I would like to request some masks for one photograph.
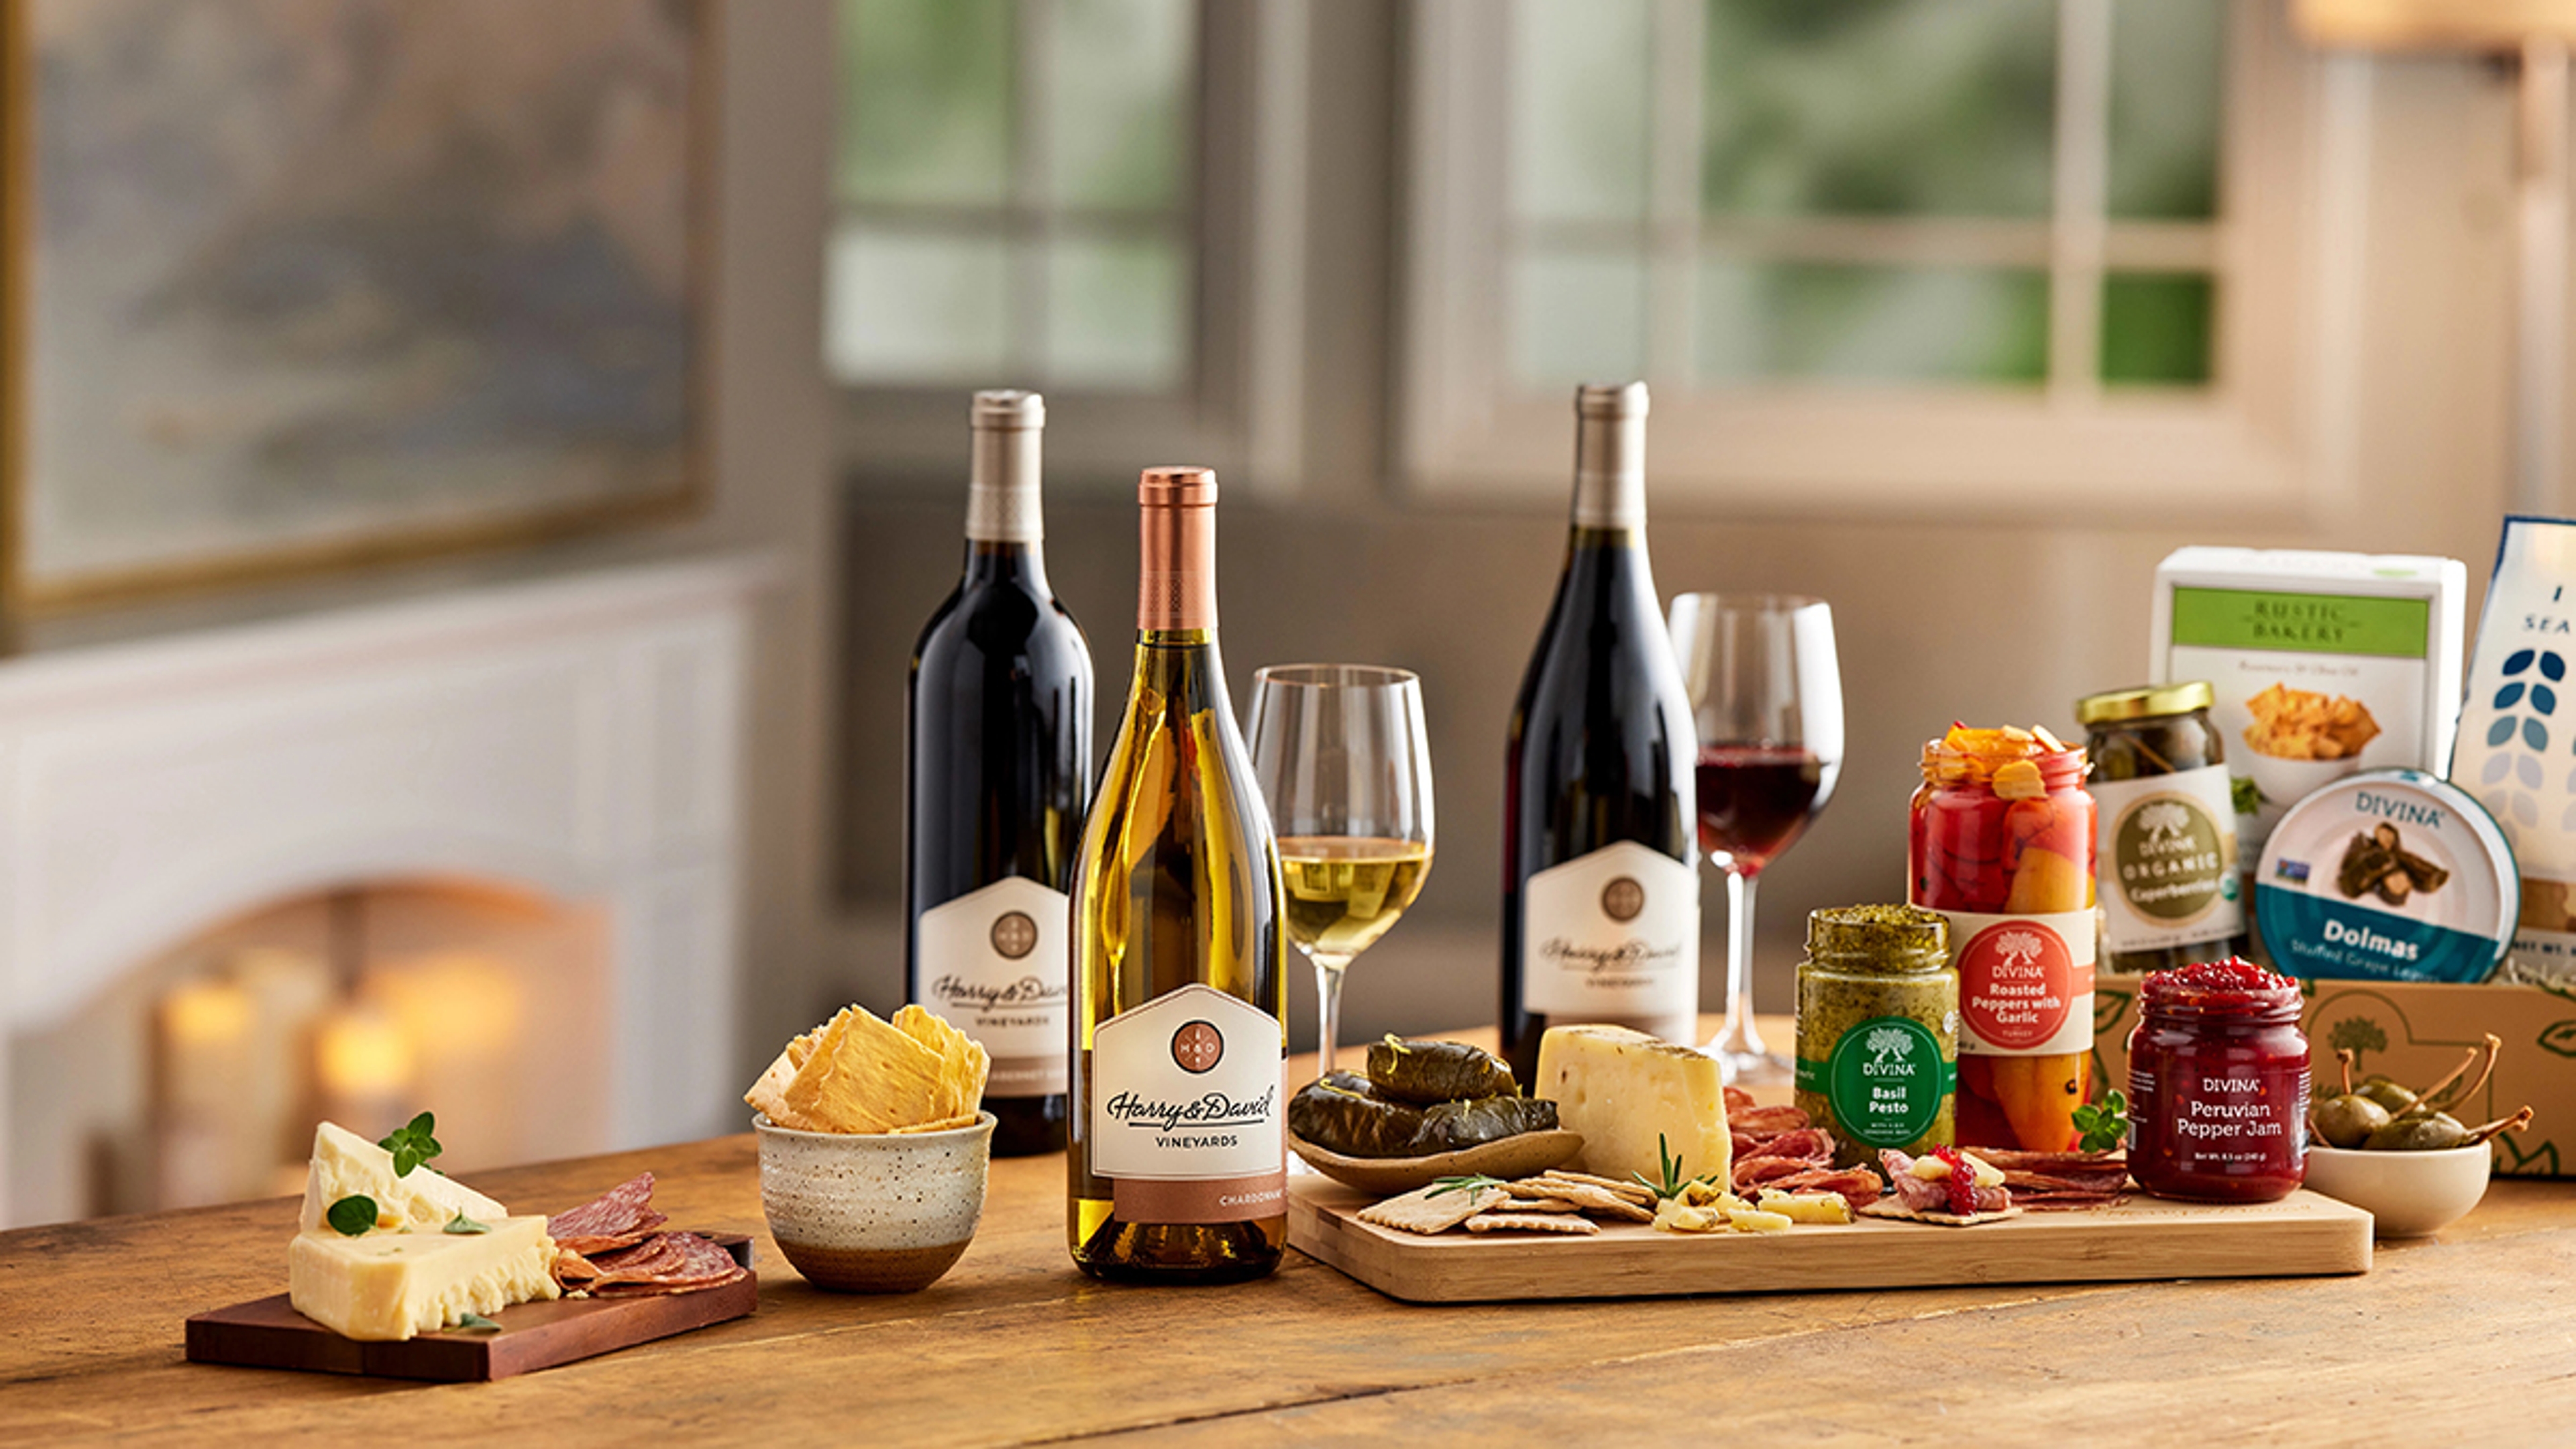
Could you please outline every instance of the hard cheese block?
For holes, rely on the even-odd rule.
[[[550,1271],[553,1250],[542,1215],[491,1219],[489,1233],[451,1234],[435,1229],[343,1236],[330,1229],[298,1234],[290,1247],[290,1302],[296,1310],[353,1340],[403,1340],[459,1322],[464,1313],[491,1315],[512,1304],[560,1296]]]
[[[1678,1160],[1683,1176],[1730,1180],[1731,1140],[1717,1060],[1629,1028],[1601,1025],[1551,1027],[1542,1038],[1533,1095],[1556,1101],[1560,1125],[1581,1134],[1585,1143],[1575,1163],[1584,1171],[1625,1180],[1632,1172],[1660,1182],[1665,1151]]]
[[[392,1228],[437,1231],[459,1214],[483,1222],[507,1216],[507,1210],[499,1203],[423,1166],[397,1178],[390,1151],[326,1120],[317,1127],[299,1222],[300,1232],[331,1231],[326,1215],[332,1203],[353,1195],[367,1196],[377,1204],[380,1225]]]
[[[544,1216],[511,1217],[503,1205],[422,1165],[398,1177],[390,1151],[326,1121],[317,1128],[297,1237],[290,1247],[289,1298],[294,1309],[353,1340],[402,1340],[455,1323],[466,1311],[488,1316],[514,1303],[560,1296],[551,1272],[553,1248]],[[376,1228],[352,1238],[328,1223],[331,1204],[354,1195],[371,1199],[377,1207]],[[447,1233],[444,1228],[459,1215],[490,1227],[488,1232]]]

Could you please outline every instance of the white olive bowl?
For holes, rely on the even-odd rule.
[[[2491,1151],[2485,1144],[2430,1151],[2375,1151],[2311,1145],[2307,1152],[2305,1187],[2372,1212],[2376,1237],[2398,1238],[2426,1236],[2466,1216],[2483,1198],[2489,1180]]]

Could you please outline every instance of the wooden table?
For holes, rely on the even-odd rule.
[[[1429,1308],[1395,1303],[1295,1253],[1273,1280],[1223,1289],[1122,1289],[1081,1278],[1065,1256],[1060,1157],[996,1163],[984,1229],[955,1271],[924,1294],[894,1298],[828,1296],[800,1282],[762,1234],[753,1139],[745,1136],[478,1175],[476,1184],[523,1211],[557,1210],[650,1167],[675,1224],[760,1235],[761,1309],[754,1318],[494,1385],[431,1386],[183,1363],[181,1321],[192,1312],[280,1291],[296,1204],[287,1199],[0,1233],[0,1443],[105,1440],[143,1444],[327,1438],[345,1446],[417,1436],[443,1444],[848,1443],[901,1446],[1098,1438],[1231,1444],[1532,1442],[1543,1428],[1568,1444],[1700,1442],[1716,1435],[1763,1446],[1888,1437],[1944,1444],[2166,1442],[2212,1434],[2290,1444],[2490,1436],[2510,1444],[2576,1436],[2576,1184],[2498,1181],[2477,1213],[2432,1242],[2382,1246],[2374,1272],[2361,1278],[1892,1292]]]

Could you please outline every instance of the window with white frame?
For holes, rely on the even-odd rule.
[[[2235,505],[2293,505],[2304,485],[2318,298],[2298,262],[2302,236],[2317,224],[2315,78],[2272,5],[2236,0],[1424,0],[1417,29],[1415,165],[1403,433],[1408,472],[1429,492],[1478,492],[1561,481],[1567,383],[1641,376],[1655,384],[1655,473],[1704,498],[1805,506],[1918,499],[1929,485],[1980,485],[1997,501],[2121,499],[2143,487]]]
[[[1276,102],[1281,84],[1257,46],[1277,27],[1242,8],[1199,0],[835,0],[836,111],[829,232],[824,242],[823,365],[841,391],[845,454],[878,467],[953,463],[966,388],[1021,385],[1050,394],[1050,460],[1102,472],[1143,448],[1163,456],[1229,463],[1246,456],[1253,405],[1249,278],[1256,206],[1255,96]]]

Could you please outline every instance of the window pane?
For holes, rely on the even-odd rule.
[[[1532,252],[1519,257],[1512,266],[1512,350],[1518,379],[1529,384],[1627,380],[1644,372],[1645,272],[1641,261],[1633,255],[1563,255]]]
[[[2109,212],[2122,217],[2198,219],[2215,215],[2226,0],[2114,0],[2109,168]]]
[[[1785,378],[1885,381],[2039,382],[2046,374],[2047,276],[2036,270],[1949,268],[1888,268],[1711,261],[1700,268],[1698,369],[1709,380]]]
[[[2114,274],[2103,282],[2101,378],[2105,383],[2206,384],[2212,379],[2213,280],[2205,276]]]
[[[996,237],[880,231],[851,225],[834,238],[827,258],[825,352],[832,374],[846,381],[968,380],[991,377],[1008,362],[1007,247]]]
[[[1009,162],[1010,13],[1008,0],[840,0],[838,182],[845,199],[883,203],[998,203],[1007,195]]]
[[[1149,210],[1171,205],[1181,193],[1183,123],[1193,67],[1195,6],[1189,0],[1060,0],[1051,15],[1049,98],[1050,197],[1060,205]]]
[[[1649,7],[1645,0],[1517,0],[1512,13],[1510,103],[1511,191],[1516,215],[1536,218],[1637,218],[1644,214],[1649,156]]]
[[[1761,215],[1895,215],[2040,216],[2050,209],[2056,69],[2056,0],[1708,0],[1702,201],[1710,212]]]
[[[1052,242],[1047,259],[1047,350],[1045,373],[1049,383],[1151,389],[1171,387],[1179,380],[1185,348],[1184,322],[1190,281],[1178,246],[1164,239],[1129,240],[1071,239]]]

